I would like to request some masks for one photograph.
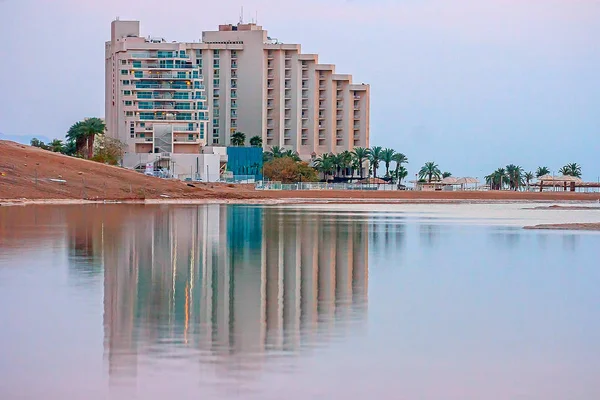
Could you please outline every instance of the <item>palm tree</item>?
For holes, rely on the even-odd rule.
[[[438,165],[433,162],[427,162],[421,169],[419,172],[419,179],[423,179],[427,178],[427,182],[430,184],[433,178],[439,180],[441,176],[441,172],[439,169]]]
[[[522,167],[511,164],[506,166],[506,173],[509,181],[509,185],[511,190],[518,190],[521,185],[522,187],[523,181],[523,177],[522,179],[523,171]]]
[[[249,142],[252,147],[262,147],[262,138],[259,136],[253,136],[250,140]]]
[[[341,170],[343,166],[343,160],[340,154],[337,155],[332,153],[330,155],[332,159],[332,161],[334,165],[334,178],[340,175]]]
[[[231,137],[231,144],[234,146],[244,146],[245,142],[246,136],[243,132],[235,132]]]
[[[301,158],[300,158],[298,153],[293,151],[294,150],[285,150],[287,151],[283,151],[281,157],[288,157],[293,159],[294,161],[299,162],[301,161]]]
[[[53,152],[63,152],[64,150],[64,146],[61,139],[54,139],[53,141],[49,143],[49,149]]]
[[[407,169],[403,166],[401,165],[396,167],[395,173],[398,186],[399,189],[403,179],[407,177],[408,173]]]
[[[106,125],[102,119],[94,117],[88,118],[82,121],[79,129],[81,134],[84,138],[86,146],[86,158],[91,158],[93,155],[93,148],[95,136],[104,134],[106,129]]]
[[[582,171],[581,166],[576,163],[569,163],[571,164],[567,164],[560,169],[559,173],[563,175],[576,177],[580,179],[582,175]]]
[[[370,149],[370,161],[372,165],[374,178],[377,178],[377,170],[379,166],[379,163],[382,159],[382,155],[383,150],[381,146],[375,146]]]
[[[394,161],[394,156],[395,152],[394,150],[390,148],[385,148],[381,153],[381,160],[385,163],[386,171],[385,177],[388,178],[389,176],[389,168],[392,161]]]
[[[550,170],[546,167],[538,167],[536,171],[536,178],[538,178],[542,176],[550,174]]]
[[[364,161],[368,159],[370,155],[370,150],[367,148],[360,147],[356,147],[352,152],[352,154],[355,160],[358,164],[358,167],[361,180],[363,179]]]
[[[447,178],[452,176],[452,173],[450,172],[443,172],[442,174],[442,178]]]
[[[325,181],[328,181],[327,176],[335,170],[336,166],[334,160],[334,155],[325,153],[321,156],[314,159],[313,162],[313,166],[320,172],[324,174]]]
[[[341,167],[344,171],[344,176],[347,176],[347,171],[352,165],[353,159],[352,154],[351,152],[346,150],[339,154],[340,159]]]
[[[487,183],[490,187],[491,190],[501,190],[505,182],[508,180],[506,172],[504,168],[499,168],[491,174],[485,177]]]
[[[527,191],[529,191],[530,183],[531,180],[534,179],[535,176],[534,175],[532,172],[526,172],[524,175],[524,176],[526,183],[527,187]]]
[[[397,181],[398,179],[399,173],[399,169],[401,168],[403,163],[408,163],[408,160],[406,156],[402,153],[395,153],[393,156],[393,161],[396,162],[396,166],[394,174],[396,178]]]
[[[285,152],[285,151],[282,147],[275,145],[277,146],[272,146],[271,150],[263,153],[263,161],[266,162],[270,161],[276,158],[280,158],[284,156]]]
[[[67,140],[71,142],[75,143],[75,153],[82,154],[85,146],[86,145],[83,130],[83,121],[78,121],[70,127],[66,135]]]

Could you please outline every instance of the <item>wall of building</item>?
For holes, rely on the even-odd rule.
[[[124,106],[123,88],[118,84],[122,79],[119,71],[124,67],[129,69],[127,52],[163,49],[182,50],[187,53],[192,64],[201,71],[205,87],[207,120],[203,130],[203,138],[193,146],[187,147],[175,145],[173,151],[201,153],[203,145],[229,146],[232,134],[237,131],[244,132],[248,140],[254,136],[262,136],[264,149],[278,146],[297,151],[304,160],[324,153],[351,150],[355,147],[369,147],[369,85],[353,84],[351,75],[336,74],[334,64],[319,64],[318,55],[301,53],[300,45],[280,43],[268,37],[267,32],[255,24],[221,25],[218,31],[202,32],[202,43],[185,43],[147,40],[139,36],[139,21],[114,21],[111,30],[111,41],[106,43],[106,113],[108,134],[128,143],[128,152],[146,151],[148,139],[137,136],[145,129],[135,122],[135,138],[131,138],[130,130],[131,118],[126,118],[125,113],[137,109]],[[360,100],[356,111],[354,100]]]
[[[252,147],[229,147],[227,150],[228,159],[227,164],[227,171],[231,172],[235,175],[254,175],[257,180],[262,179],[263,153],[262,148]]]

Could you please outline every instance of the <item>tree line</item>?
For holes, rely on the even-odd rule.
[[[120,161],[125,151],[126,145],[117,139],[109,138],[104,135],[106,128],[104,121],[100,118],[92,117],[77,122],[70,127],[66,134],[66,142],[56,138],[47,144],[37,138],[33,138],[30,143],[32,146],[67,155],[115,165]]]
[[[505,188],[516,191],[523,187],[529,188],[530,183],[533,179],[542,177],[551,173],[550,169],[544,166],[538,167],[535,173],[531,172],[525,172],[521,166],[510,164],[505,167],[499,168],[485,177],[486,182],[492,190],[502,190]],[[571,176],[581,178],[582,174],[582,169],[580,165],[576,163],[569,163],[559,169],[558,173],[565,176]]]
[[[323,174],[325,180],[340,178],[353,178],[358,171],[360,179],[364,179],[365,165],[368,161],[368,177],[377,178],[377,170],[381,163],[385,165],[385,175],[383,179],[400,184],[407,175],[407,171],[403,164],[408,163],[408,158],[403,154],[389,148],[383,148],[378,145],[371,148],[356,147],[353,151],[344,151],[340,153],[326,153],[313,159],[310,166],[306,163],[306,167],[311,168],[315,171]],[[272,180],[282,180],[279,173],[270,174],[272,162],[282,163],[278,160],[286,158],[297,164],[303,163],[297,153],[279,146],[274,146],[268,151],[264,152],[263,156],[265,177]],[[301,175],[304,179],[309,180],[298,171],[295,179],[287,180],[290,182],[297,181]],[[391,170],[392,162],[395,168]],[[292,179],[294,174],[289,174]]]

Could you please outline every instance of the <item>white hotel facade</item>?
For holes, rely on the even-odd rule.
[[[261,136],[265,150],[277,146],[297,151],[305,161],[317,155],[369,146],[369,85],[353,83],[351,75],[336,73],[334,64],[320,64],[316,54],[302,54],[299,44],[283,44],[268,37],[267,32],[254,23],[219,26],[219,30],[203,32],[201,41],[194,43],[168,42],[162,38],[140,37],[140,21],[117,21],[111,25],[111,40],[106,43],[106,120],[108,134],[127,143],[129,154],[202,154],[206,146],[229,146],[232,134],[238,131],[246,133],[246,145],[252,136]]]

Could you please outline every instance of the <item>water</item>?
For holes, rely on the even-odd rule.
[[[295,206],[265,207],[214,205],[196,206],[149,206],[95,205],[87,206],[0,207],[0,399],[200,399],[518,399],[600,399],[600,318],[600,272],[598,261],[599,233],[524,231],[520,227],[531,222],[579,220],[598,216],[592,212],[523,210],[521,206]]]

